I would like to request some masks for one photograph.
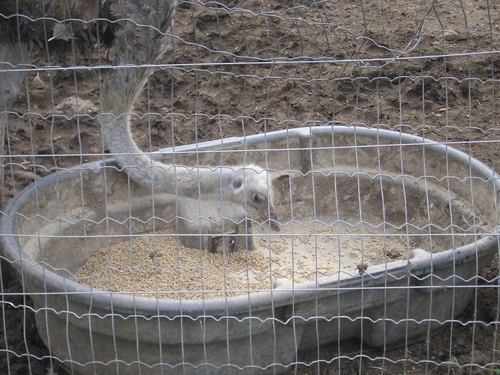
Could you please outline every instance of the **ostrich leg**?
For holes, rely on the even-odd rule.
[[[17,96],[23,80],[24,72],[20,68],[26,63],[30,53],[28,44],[17,42],[12,42],[8,40],[0,41],[0,156],[1,160],[0,167],[0,183],[2,188],[1,201],[0,201],[2,208],[4,205],[4,188],[5,184],[4,177],[4,169],[6,164],[5,143],[5,137],[8,118],[8,112]]]

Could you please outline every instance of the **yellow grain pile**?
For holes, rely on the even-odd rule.
[[[211,298],[241,294],[237,290],[269,289],[269,261],[260,253],[239,252],[227,254],[216,254],[185,248],[172,235],[138,237],[132,240],[119,243],[97,252],[78,272],[76,276],[79,281],[95,288],[126,293],[134,293],[140,296],[179,299]],[[254,276],[258,281],[251,283],[247,281]],[[266,275],[259,274],[268,270]],[[156,249],[157,255],[152,255]]]
[[[340,270],[355,273],[359,263],[373,265],[381,262],[394,260],[381,253],[381,241],[379,236],[370,236],[365,239],[363,245],[352,237],[345,238],[334,235],[324,236],[321,230],[313,235],[281,235],[270,237],[264,236],[256,240],[259,249],[251,252],[243,251],[222,254],[185,248],[173,234],[160,234],[135,237],[130,241],[122,242],[96,252],[84,266],[76,274],[77,281],[98,289],[155,298],[180,299],[192,299],[226,297],[248,294],[253,291],[272,289],[276,280],[285,278],[295,283],[301,283],[332,275]],[[396,245],[400,254],[404,254],[404,243],[400,241]]]

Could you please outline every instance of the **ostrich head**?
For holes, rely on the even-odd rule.
[[[280,231],[280,227],[277,223],[277,216],[274,208],[271,179],[266,171],[260,167],[255,165],[249,165],[237,171],[231,182],[232,195],[235,202],[243,205],[246,209],[250,208],[257,212],[261,219],[266,220],[270,219],[270,225],[272,230],[276,231]]]

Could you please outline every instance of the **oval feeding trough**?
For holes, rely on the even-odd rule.
[[[294,363],[298,351],[346,338],[356,338],[374,347],[391,347],[422,339],[448,325],[442,324],[461,313],[473,295],[477,274],[491,261],[498,250],[497,208],[498,176],[484,164],[455,149],[411,135],[384,130],[338,126],[293,129],[178,148],[153,155],[175,165],[261,165],[273,175],[274,199],[280,231],[272,231],[273,223],[247,217],[242,208],[155,193],[130,181],[112,161],[91,163],[54,174],[36,182],[12,200],[1,219],[1,239],[5,257],[13,264],[26,292],[33,297],[39,333],[50,350],[74,374],[174,374],[281,373]],[[135,242],[144,238],[150,241],[146,253],[136,253]],[[128,281],[121,290],[113,283],[121,274]],[[145,259],[151,263],[146,272],[134,262]],[[186,273],[199,282],[189,286],[181,273]],[[116,265],[115,253],[123,254],[124,264]],[[170,240],[170,254],[162,246],[162,239]],[[189,267],[183,265],[180,259],[192,259]],[[141,286],[141,279],[151,282],[152,287]],[[219,277],[214,285],[208,282],[213,275]],[[171,277],[162,283],[161,274]]]

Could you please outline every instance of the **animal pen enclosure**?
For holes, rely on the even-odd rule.
[[[1,373],[154,374],[284,373],[289,374],[391,374],[395,373],[462,374],[490,374],[500,372],[498,333],[499,314],[497,137],[500,24],[498,5],[489,1],[178,1],[172,26],[146,7],[157,2],[95,2],[79,17],[77,2],[68,1],[57,15],[49,5],[41,10],[27,1],[0,6],[0,30],[10,30],[16,37],[4,38],[0,68],[4,138],[1,234]],[[216,176],[213,190],[240,189],[238,176],[245,175],[245,189],[252,174],[272,193],[257,209],[221,198],[197,199],[203,193],[205,176]],[[117,120],[129,112],[133,135],[141,150],[167,166],[144,163],[135,149],[119,150],[124,133]],[[140,185],[141,171],[165,173],[175,189],[172,195],[158,190],[154,180]],[[32,40],[15,64],[8,58],[5,40],[20,42],[25,38]],[[147,79],[138,99],[123,97],[133,91],[129,83],[144,71]],[[184,173],[195,178],[195,184],[182,184]],[[151,38],[145,41],[133,36],[143,31]],[[112,95],[124,100],[110,104]]]

